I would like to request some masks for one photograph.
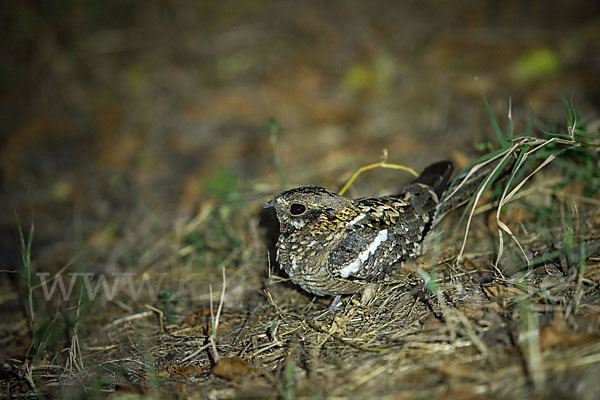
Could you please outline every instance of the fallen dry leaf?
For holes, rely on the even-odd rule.
[[[184,366],[180,365],[170,365],[167,367],[167,371],[171,377],[179,377],[188,378],[192,376],[201,374],[205,372],[205,370],[200,368],[195,365]]]
[[[240,377],[251,374],[253,371],[252,367],[238,356],[230,357],[221,358],[213,368],[212,373],[216,376],[229,380],[238,380]]]
[[[540,332],[540,347],[542,350],[560,345],[567,346],[577,344],[588,341],[593,336],[585,333],[578,333],[568,330],[559,330],[552,326],[544,326]]]

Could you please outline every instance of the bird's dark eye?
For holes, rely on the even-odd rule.
[[[298,203],[294,203],[290,205],[290,213],[295,216],[297,216],[301,215],[306,211],[306,207],[302,204]]]

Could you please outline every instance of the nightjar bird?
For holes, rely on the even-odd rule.
[[[442,161],[427,167],[420,176],[396,195],[351,199],[339,195],[321,187],[300,187],[283,192],[262,207],[274,207],[280,226],[280,231],[277,243],[277,261],[292,281],[307,291],[316,295],[340,295],[356,293],[368,283],[382,281],[396,264],[415,255],[421,243],[433,225],[450,207],[441,207],[443,196],[448,188],[453,169],[452,162]]]

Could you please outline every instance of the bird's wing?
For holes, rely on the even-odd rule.
[[[332,252],[329,257],[328,268],[332,274],[348,279],[374,280],[380,277],[395,263],[401,259],[413,256],[430,227],[437,203],[437,195],[428,186],[418,183],[412,183],[402,193],[396,196],[356,199],[356,205],[361,211],[361,215],[346,227],[347,235]]]
[[[393,249],[394,245],[390,239],[391,233],[389,228],[371,228],[365,224],[349,230],[347,235],[329,255],[328,268],[332,275],[346,279],[351,279],[370,280],[375,279],[383,273],[384,267],[389,264],[391,252]]]

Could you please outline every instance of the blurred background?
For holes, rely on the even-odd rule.
[[[219,213],[222,232],[176,241],[175,247],[206,240],[205,247],[226,253],[244,241],[219,245],[219,239],[237,228],[237,215],[254,215],[262,202],[284,187],[312,184],[338,189],[358,167],[379,160],[383,149],[388,149],[389,161],[419,169],[436,160],[449,158],[462,168],[495,139],[482,98],[484,93],[500,120],[504,122],[511,102],[515,129],[522,132],[533,110],[538,128],[543,118],[560,123],[566,119],[560,96],[571,99],[582,117],[597,115],[600,99],[600,3],[593,1],[358,1],[336,2],[310,1],[78,1],[3,1],[0,74],[2,135],[0,139],[0,269],[14,271],[21,267],[16,213],[24,229],[36,224],[32,255],[36,270],[58,271],[78,254],[84,254],[88,267],[99,271],[135,269],[137,257],[178,223],[199,214],[207,206],[234,199],[240,207]],[[358,179],[350,195],[388,193],[410,178],[399,171],[375,170]],[[17,280],[17,274],[4,273],[2,291]],[[204,258],[205,265],[217,266],[223,259]],[[167,269],[179,260],[161,260]]]

